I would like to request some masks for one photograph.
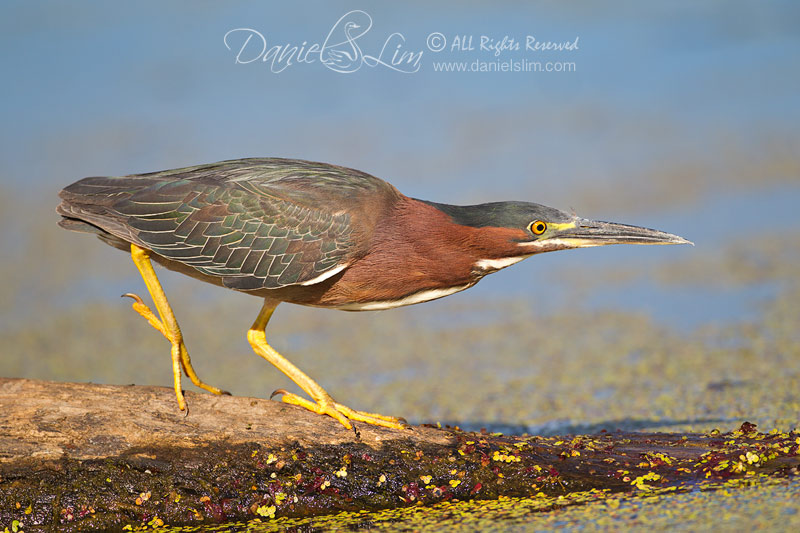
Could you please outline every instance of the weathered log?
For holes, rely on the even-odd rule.
[[[177,412],[172,390],[159,387],[120,386],[0,379],[0,531],[15,524],[27,531],[56,527],[64,531],[117,528],[127,524],[164,523],[175,525],[280,516],[303,516],[347,510],[373,510],[453,499],[543,495],[555,496],[598,489],[607,493],[689,487],[703,480],[720,480],[757,474],[796,474],[798,470],[798,434],[763,434],[747,423],[731,434],[697,435],[617,433],[570,437],[505,436],[423,426],[398,431],[357,424],[358,432],[347,431],[337,422],[279,402],[250,398],[187,393],[190,415]]]

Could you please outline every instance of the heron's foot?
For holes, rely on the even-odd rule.
[[[217,395],[230,395],[230,393],[221,389],[207,384],[200,379],[194,370],[180,332],[171,332],[143,301],[141,297],[133,293],[126,293],[121,297],[128,297],[134,300],[132,308],[148,322],[151,326],[162,334],[173,345],[173,350],[177,350],[180,363],[182,369],[194,384],[200,388]],[[186,403],[182,391],[176,388],[176,395],[179,407],[181,411],[187,411]],[[179,386],[179,370],[177,380],[176,386]]]
[[[363,422],[369,424],[396,429],[405,429],[410,427],[405,419],[378,414],[354,410],[346,406],[337,403],[330,398],[324,398],[320,401],[312,401],[284,390],[280,389],[272,393],[271,398],[277,395],[282,395],[281,401],[285,403],[299,406],[318,414],[331,416],[341,423],[346,429],[353,429],[350,420]]]

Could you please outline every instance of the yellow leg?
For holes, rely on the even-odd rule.
[[[178,404],[181,411],[186,410],[186,405],[181,386],[181,368],[195,385],[214,394],[228,394],[224,391],[209,385],[200,380],[193,368],[178,324],[150,261],[150,252],[131,243],[131,253],[133,261],[140,272],[160,316],[160,320],[143,302],[139,296],[130,293],[123,295],[134,298],[133,309],[143,317],[157,330],[170,341],[175,391]]]
[[[323,388],[274,349],[266,342],[265,329],[278,303],[266,300],[257,318],[248,332],[248,340],[255,352],[283,372],[314,400],[313,402],[291,393],[281,390],[276,392],[282,394],[282,402],[300,406],[318,414],[326,414],[336,419],[348,429],[352,428],[349,419],[386,427],[400,429],[407,427],[404,419],[357,411],[337,403],[332,398]]]

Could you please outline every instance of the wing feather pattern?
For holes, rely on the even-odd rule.
[[[119,213],[128,217],[128,223],[136,232],[136,236],[152,251],[169,259],[180,261],[207,275],[221,277],[225,287],[241,290],[282,287],[306,282],[347,261],[351,230],[348,215],[323,213],[311,207],[297,205],[289,200],[275,196],[257,195],[237,187],[223,188],[182,181],[167,184],[155,191],[146,188],[114,206]]]
[[[369,175],[336,166],[288,160],[241,160],[172,171],[117,178],[86,178],[66,188],[61,195],[63,200],[58,210],[69,221],[83,221],[126,241],[136,243],[168,259],[186,264],[204,274],[221,278],[224,286],[242,291],[311,284],[324,280],[347,267],[355,250],[351,217],[347,212],[325,207],[319,185],[337,188],[337,194],[348,194],[355,190],[380,187],[383,182]]]

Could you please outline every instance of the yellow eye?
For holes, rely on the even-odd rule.
[[[547,228],[547,224],[542,221],[538,220],[533,222],[529,225],[529,228],[532,233],[536,235],[540,235],[545,232]]]

